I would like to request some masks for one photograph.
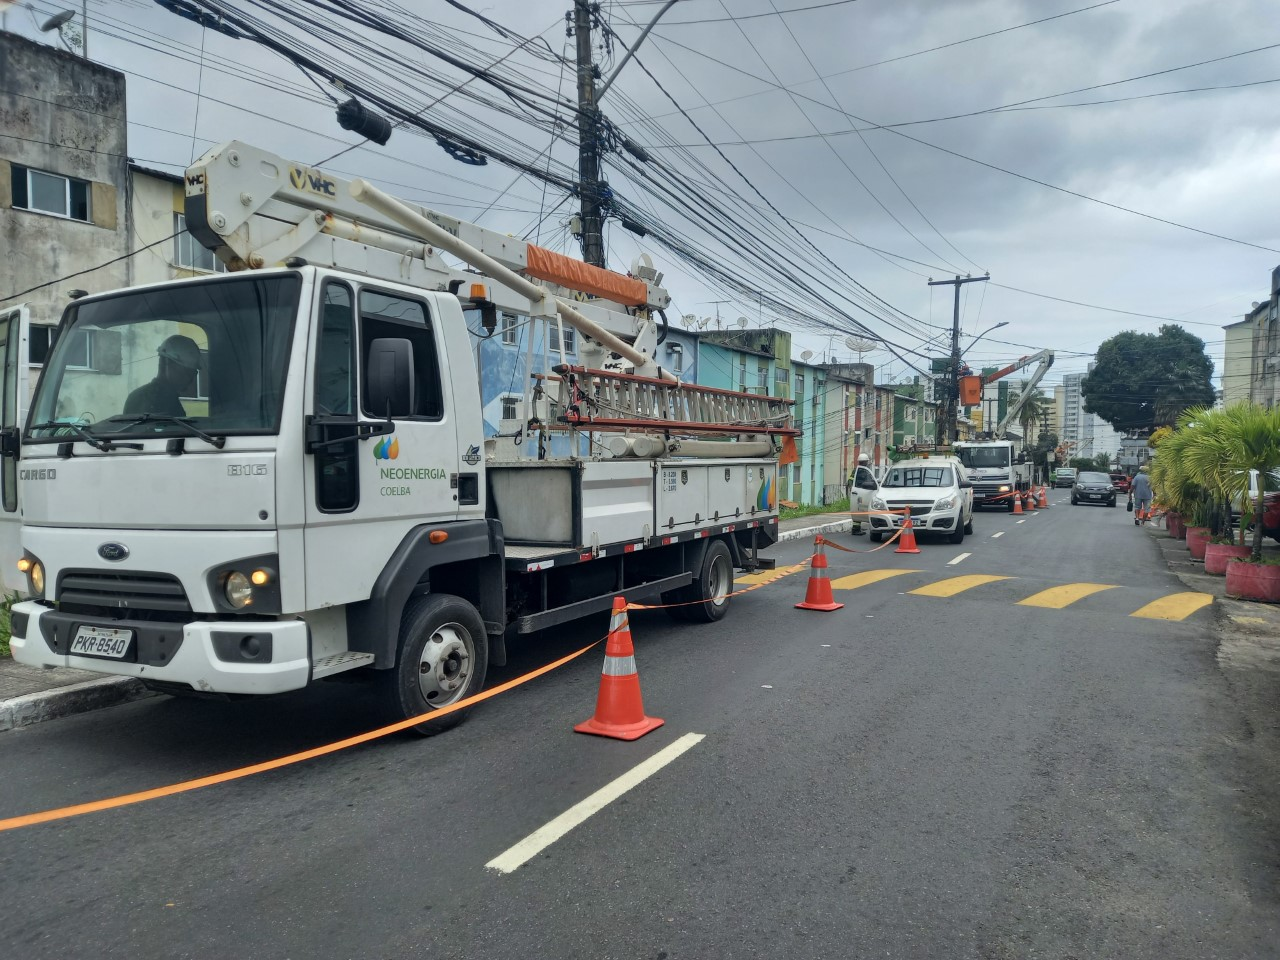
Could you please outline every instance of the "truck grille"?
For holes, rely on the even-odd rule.
[[[87,570],[66,570],[60,574],[56,598],[63,604],[121,609],[190,612],[191,607],[181,582],[170,574],[142,572],[116,573]]]

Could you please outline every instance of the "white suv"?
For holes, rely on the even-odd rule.
[[[919,532],[934,532],[948,535],[951,543],[960,544],[966,535],[972,533],[973,487],[959,461],[952,456],[901,461],[895,464],[888,471],[872,504],[872,510],[902,511],[910,506],[913,528]],[[880,542],[886,534],[902,525],[904,518],[901,514],[891,516],[874,514],[870,518],[870,540]]]

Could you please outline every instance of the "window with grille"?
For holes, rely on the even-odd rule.
[[[514,345],[518,343],[519,318],[514,314],[504,312],[501,315],[500,322],[502,343],[509,345]]]
[[[211,272],[226,272],[226,267],[212,252],[195,240],[186,228],[185,215],[176,212],[173,216],[174,238],[174,249],[173,262],[175,266],[196,270]]]
[[[563,351],[570,354],[576,352],[576,329],[565,325],[563,332],[564,344]],[[553,322],[550,326],[549,349],[554,352],[560,352],[561,346],[560,329]]]

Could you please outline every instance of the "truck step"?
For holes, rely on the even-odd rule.
[[[319,659],[313,664],[312,679],[320,679],[335,674],[372,664],[375,658],[373,654],[353,651],[344,651]]]

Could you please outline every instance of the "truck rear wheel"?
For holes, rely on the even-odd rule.
[[[728,611],[729,595],[733,588],[733,567],[729,548],[722,542],[717,540],[709,543],[692,583],[687,586],[663,595],[664,603],[678,604],[667,608],[668,615],[679,621],[709,623],[722,619]]]
[[[408,604],[402,617],[396,668],[383,673],[381,677],[383,707],[391,722],[422,715],[458,702],[479,692],[483,687],[488,665],[488,642],[484,622],[473,606],[459,597],[441,594],[418,597]],[[413,732],[432,737],[463,722],[468,711],[463,709],[413,727]]]

